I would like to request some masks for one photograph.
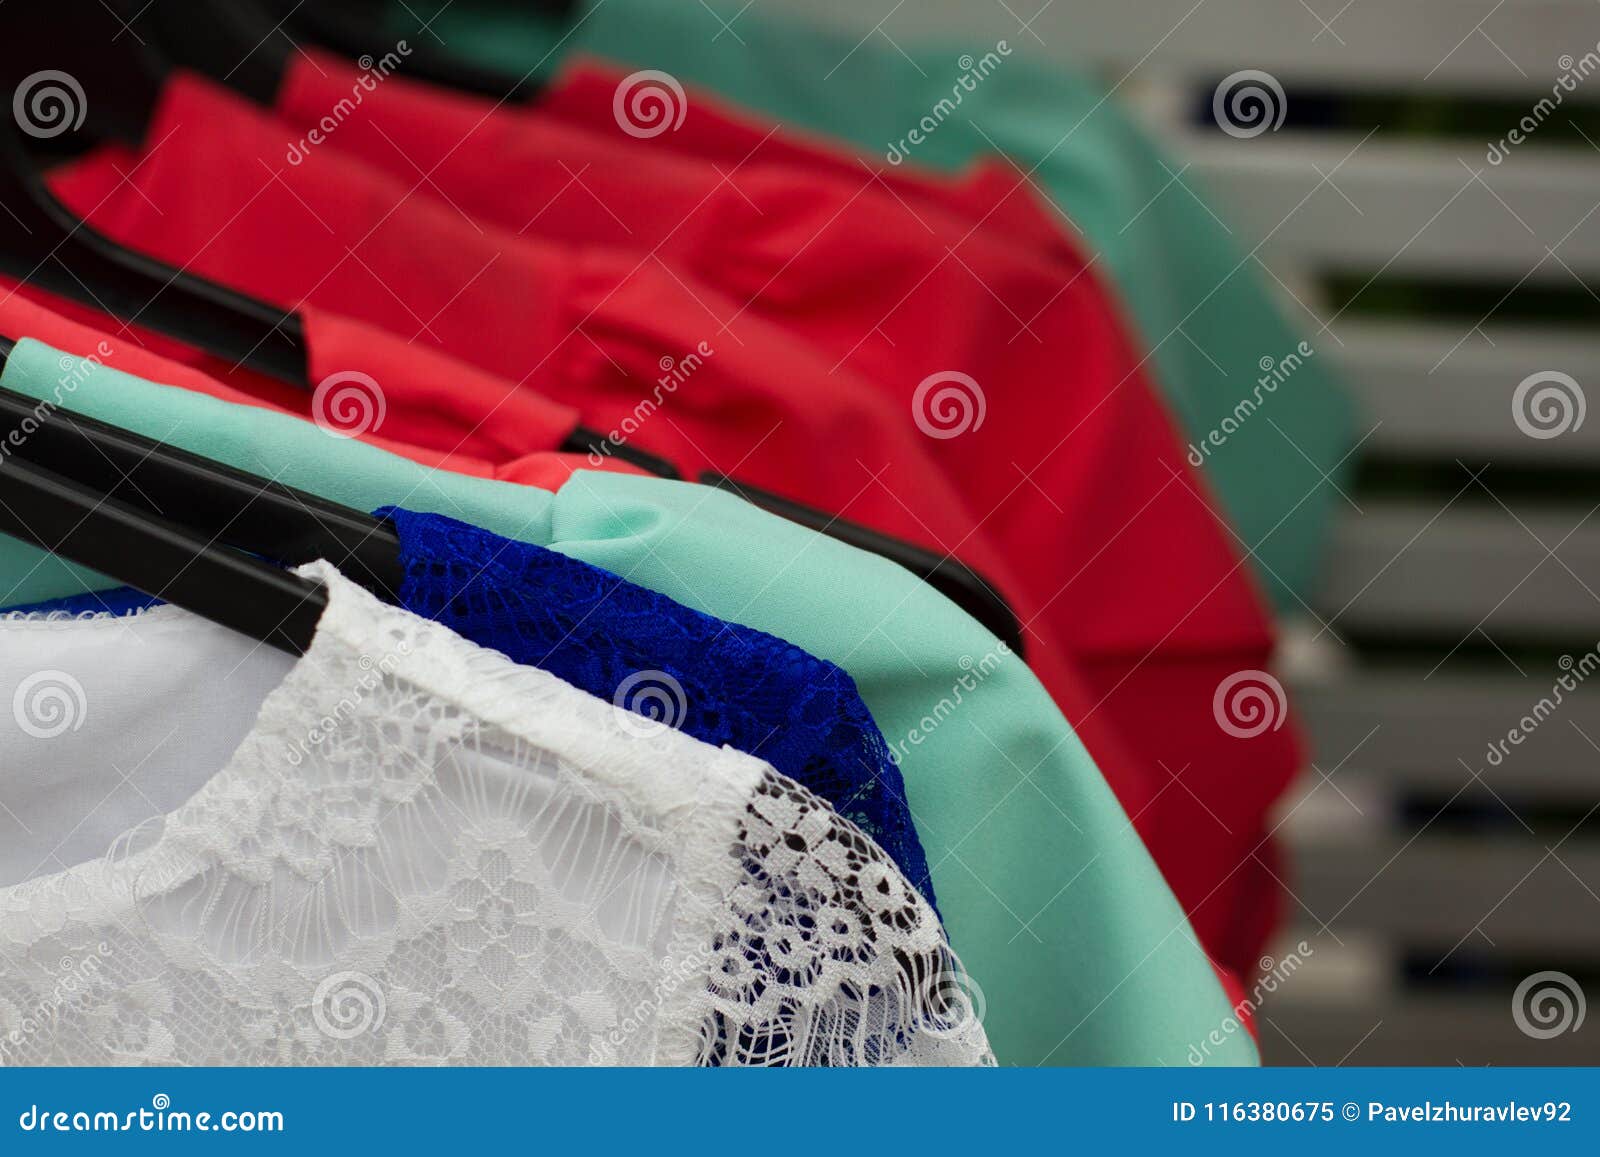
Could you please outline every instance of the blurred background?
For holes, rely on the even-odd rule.
[[[1294,871],[1284,879],[1293,926],[1269,964],[1290,960],[1302,940],[1310,950],[1263,1000],[1259,1028],[1266,1061],[1281,1064],[1600,1064],[1600,1023],[1581,1024],[1600,985],[1600,677],[1600,415],[1585,419],[1586,392],[1600,383],[1600,4],[1579,0],[806,0],[812,16],[891,43],[970,37],[1092,72],[1182,159],[1167,196],[1202,195],[1280,291],[1283,307],[1337,363],[1360,404],[1361,465],[1344,490],[1337,537],[1316,596],[1297,610],[1282,661],[1313,739],[1314,761],[1282,817]],[[1250,100],[1265,101],[1267,124],[1249,122]],[[1236,97],[1227,133],[1215,113]]]
[[[1309,735],[1311,760],[1277,818],[1286,931],[1261,961],[1257,1029],[1269,1064],[1600,1065],[1600,1009],[1588,1024],[1587,996],[1600,997],[1600,415],[1587,415],[1587,392],[1600,390],[1600,1],[1576,0],[681,0],[706,9],[734,42],[745,12],[810,20],[913,62],[918,42],[948,44],[952,78],[999,45],[1097,83],[1105,108],[1130,112],[1173,158],[1160,198],[1199,200],[1232,236],[1247,275],[1269,285],[1322,364],[1332,362],[1358,405],[1351,469],[1321,488],[1337,510],[1333,540],[1310,593],[1287,601],[1278,666]],[[371,21],[380,52],[399,33],[447,49],[433,21],[482,0],[398,0],[387,27]],[[1288,351],[1263,334],[1260,365],[1281,364]],[[278,0],[279,11],[309,22],[320,5]],[[1151,207],[1139,195],[1116,207],[1132,224]],[[1204,355],[1209,333],[1181,332]]]

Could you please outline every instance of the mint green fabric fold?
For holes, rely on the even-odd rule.
[[[1219,495],[1275,604],[1290,608],[1312,588],[1352,442],[1353,410],[1335,375],[1326,343],[1308,341],[1281,313],[1259,268],[1207,203],[1196,176],[1162,153],[1094,79],[1028,57],[1030,46],[1014,35],[1007,55],[953,105],[951,93],[966,70],[957,62],[995,52],[995,42],[921,43],[906,31],[916,20],[910,7],[894,24],[894,45],[728,0],[587,0],[569,26],[539,16],[534,6],[499,0],[408,0],[390,7],[391,34],[415,37],[419,23],[428,21],[428,45],[518,78],[535,68],[550,76],[566,54],[588,52],[704,87],[788,126],[829,135],[881,160],[904,148],[912,163],[954,170],[998,149],[1018,163],[1080,232],[1085,250],[1108,275],[1199,465]],[[906,149],[908,134],[937,108],[936,128]]]
[[[627,475],[580,471],[557,493],[429,469],[362,442],[338,438],[301,419],[148,382],[97,364],[77,363],[66,395],[59,384],[72,359],[36,341],[22,340],[9,357],[0,381],[5,387],[363,510],[391,504],[446,515],[595,564],[710,614],[777,635],[850,671],[887,740],[901,752],[908,797],[954,945],[977,986],[991,1043],[1003,1064],[1186,1064],[1206,1038],[1229,1023],[1229,1004],[1175,900],[1086,751],[1027,667],[959,609],[897,566],[783,521],[718,490]],[[10,538],[0,537],[0,605],[14,606],[117,585]],[[1208,1063],[1254,1064],[1257,1056],[1247,1034],[1238,1030],[1208,1049]]]

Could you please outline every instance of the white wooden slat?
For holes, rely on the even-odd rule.
[[[1281,997],[1264,1002],[1259,1022],[1263,1062],[1273,1065],[1480,1065],[1561,1066],[1600,1064],[1600,1034],[1582,1029],[1539,1040],[1519,1030],[1512,1015],[1513,984],[1498,998],[1491,994],[1464,996],[1403,993],[1390,998],[1327,1002],[1298,1001],[1292,987]]]
[[[1265,1063],[1298,1065],[1483,1063],[1552,1064],[1591,1063],[1600,1057],[1600,1040],[1581,1032],[1540,1041],[1521,1032],[1511,1014],[1512,999],[1527,962],[1519,962],[1501,976],[1468,989],[1443,987],[1424,978],[1407,981],[1394,945],[1341,930],[1340,941],[1303,925],[1289,928],[1268,952],[1274,961],[1294,960],[1292,972],[1279,971],[1273,990],[1257,989],[1259,1039]],[[1573,966],[1562,958],[1541,961],[1546,967]]]
[[[1474,487],[1448,510],[1445,498],[1435,502],[1375,502],[1369,498],[1359,514],[1347,508],[1336,527],[1326,575],[1318,600],[1326,616],[1333,616],[1333,628],[1400,634],[1432,633],[1456,642],[1477,625],[1493,639],[1533,634],[1579,653],[1590,648],[1600,633],[1600,521],[1584,519],[1588,506],[1560,512],[1519,499],[1507,503],[1516,519]],[[1492,469],[1481,477],[1492,489]]]
[[[1266,239],[1263,256],[1268,260],[1371,274],[1492,277],[1566,286],[1582,293],[1577,277],[1600,274],[1600,151],[1524,147],[1498,168],[1485,162],[1485,143],[1411,141],[1332,134],[1287,133],[1241,141],[1216,133],[1187,131],[1173,141],[1179,152],[1193,162],[1194,185],[1209,195],[1248,245]]]
[[[881,25],[882,34],[909,44],[920,38],[962,39],[975,45],[1003,37],[1030,54],[1075,63],[1099,63],[1118,76],[1137,63],[1141,71],[1216,77],[1244,68],[1266,69],[1293,79],[1334,83],[1343,87],[1394,86],[1439,90],[1463,87],[1518,92],[1548,91],[1563,54],[1580,55],[1600,38],[1600,13],[1586,0],[1391,0],[1380,2],[1337,0],[1204,0],[1122,0],[1114,4],[1080,0],[809,0],[806,11],[863,34]]]
[[[1486,163],[1486,141],[1398,139],[1380,132],[1351,154],[1361,136],[1280,132],[1241,142],[1185,123],[1218,78],[1245,68],[1270,71],[1292,95],[1301,85],[1506,96],[1533,103],[1552,88],[1564,55],[1581,56],[1600,41],[1600,7],[1589,0],[1305,0],[1126,0],[1114,5],[1068,0],[816,0],[810,10],[884,43],[936,37],[977,52],[1004,36],[1023,53],[1098,67],[1192,165],[1182,178],[1218,209],[1245,248],[1265,238],[1260,257],[1306,302],[1319,303],[1305,288],[1319,272],[1408,275],[1574,289],[1600,271],[1600,151],[1553,149],[1536,134],[1499,166]],[[1455,792],[1474,769],[1513,805],[1558,803],[1570,808],[1600,795],[1600,757],[1572,723],[1600,739],[1600,692],[1579,694],[1496,768],[1483,752],[1551,689],[1557,670],[1513,671],[1348,668],[1296,686],[1319,765],[1329,770],[1360,746],[1334,780],[1365,813],[1323,784],[1281,834],[1295,849],[1291,887],[1344,938],[1378,944],[1378,955],[1338,992],[1303,975],[1269,1001],[1260,1025],[1269,1063],[1600,1063],[1600,1040],[1583,1033],[1536,1041],[1516,1029],[1507,992],[1466,994],[1403,987],[1396,962],[1407,947],[1445,951],[1467,934],[1476,952],[1529,954],[1557,968],[1600,964],[1600,848],[1578,836],[1561,848],[1561,863],[1544,857],[1561,832],[1466,833],[1395,828],[1394,800],[1404,791]],[[1452,643],[1478,625],[1507,645],[1532,636],[1580,655],[1600,640],[1600,522],[1577,526],[1586,509],[1508,500],[1532,534],[1477,488],[1441,514],[1445,498],[1363,500],[1367,512],[1344,511],[1319,607],[1342,627],[1392,635],[1424,632]],[[1315,344],[1340,363],[1370,423],[1382,423],[1366,446],[1395,458],[1491,459],[1498,464],[1569,466],[1600,462],[1600,418],[1551,440],[1528,438],[1512,419],[1512,392],[1535,371],[1565,371],[1587,386],[1600,344],[1593,335],[1484,324],[1362,319],[1346,313]],[[1325,963],[1336,951],[1306,923]]]
[[[1535,372],[1553,370],[1571,374],[1582,388],[1585,378],[1600,387],[1594,368],[1600,365],[1600,335],[1574,328],[1486,326],[1479,330],[1466,323],[1361,320],[1338,323],[1334,328],[1342,347],[1325,338],[1321,345],[1332,350],[1363,414],[1363,428],[1378,426],[1364,448],[1369,452],[1450,460],[1459,457],[1534,465],[1592,465],[1600,463],[1600,418],[1589,420],[1559,437],[1540,439],[1525,434],[1513,420],[1513,398],[1518,384]]]
[[[1461,675],[1420,666],[1384,671],[1361,670],[1332,680],[1295,686],[1297,711],[1309,733],[1319,764],[1346,793],[1358,776],[1381,785],[1391,796],[1404,790],[1423,790],[1448,799],[1477,771],[1481,779],[1470,791],[1494,791],[1514,807],[1533,802],[1564,802],[1586,807],[1600,796],[1600,754],[1589,740],[1600,742],[1600,672],[1589,673],[1588,665],[1567,677],[1585,682],[1574,692],[1563,691],[1558,705],[1553,690],[1564,668],[1527,666],[1524,678],[1506,663],[1503,674]],[[1518,743],[1498,750],[1499,763],[1490,763],[1489,746],[1498,743],[1546,698],[1556,708]]]
[[[1600,962],[1600,848],[1578,835],[1561,845],[1554,857],[1546,853],[1566,831],[1528,833],[1516,828],[1520,835],[1484,836],[1397,832],[1302,842],[1293,852],[1294,872],[1290,879],[1301,920],[1326,925],[1341,938],[1347,932],[1384,935],[1395,946],[1409,946],[1440,959],[1463,946],[1476,953],[1557,954],[1569,960]]]

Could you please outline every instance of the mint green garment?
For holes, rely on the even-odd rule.
[[[1322,476],[1342,485],[1341,461],[1351,447],[1352,411],[1334,373],[1327,344],[1314,344],[1309,359],[1299,352],[1303,335],[1284,321],[1258,268],[1220,222],[1184,186],[1202,194],[1193,175],[1162,154],[1096,81],[1028,58],[1027,36],[1013,36],[1006,56],[951,108],[964,56],[982,58],[995,43],[920,44],[902,31],[916,19],[910,5],[895,24],[895,47],[877,37],[831,31],[730,0],[590,0],[573,28],[539,17],[535,6],[506,0],[407,0],[390,6],[392,35],[415,35],[419,22],[429,20],[428,44],[516,77],[543,63],[542,73],[552,74],[561,54],[592,53],[702,86],[791,127],[832,135],[880,159],[903,147],[913,163],[954,170],[998,148],[1021,164],[1082,233],[1086,250],[1100,257],[1146,351],[1197,466],[1203,466],[1245,545],[1256,549],[1257,572],[1276,603],[1287,609],[1314,581],[1337,491]],[[906,138],[938,106],[941,117],[919,145]],[[1268,372],[1290,357],[1300,364],[1280,381]],[[1223,444],[1206,446],[1212,430]]]
[[[98,365],[81,364],[82,382],[61,398],[62,367],[73,361],[41,343],[23,339],[9,357],[0,381],[3,386],[364,510],[391,504],[443,514],[595,564],[707,613],[773,633],[848,670],[892,747],[900,751],[909,800],[954,946],[983,992],[986,1026],[998,1058],[1008,1064],[1179,1064],[1230,1016],[1228,1003],[1174,898],[1091,759],[1026,665],[947,600],[897,566],[766,514],[719,490],[628,475],[580,471],[558,493],[430,469],[361,442],[335,438],[304,420],[153,383]],[[13,606],[117,585],[9,538],[0,537],[0,604]],[[1212,1063],[1253,1064],[1257,1056],[1242,1030],[1209,1052]]]

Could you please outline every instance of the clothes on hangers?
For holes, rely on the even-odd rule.
[[[100,312],[0,275],[0,333],[31,335],[85,357],[96,356],[170,384],[210,393],[225,391],[229,400],[289,413],[314,421],[336,436],[357,437],[435,467],[555,489],[577,468],[639,472],[639,468],[615,457],[592,463],[586,455],[559,451],[579,421],[575,411],[423,345],[410,345],[383,330],[308,306],[301,309],[311,360],[313,390],[301,389],[206,354],[140,326],[126,326]]]
[[[1317,577],[1355,436],[1353,406],[1334,373],[1319,333],[1310,335],[1313,356],[1299,355],[1304,325],[1287,322],[1251,258],[1195,181],[1126,115],[1101,81],[1057,62],[1030,59],[1038,45],[1011,36],[1003,53],[996,42],[928,42],[896,33],[893,47],[790,14],[715,4],[684,5],[672,0],[591,0],[560,21],[503,0],[409,1],[390,5],[389,39],[413,36],[426,25],[432,44],[515,78],[558,80],[564,59],[592,53],[633,69],[664,70],[682,87],[700,85],[780,123],[791,138],[798,129],[850,145],[880,171],[908,163],[957,170],[997,153],[1013,159],[1019,180],[1043,191],[1083,238],[1122,296],[1158,369],[1156,375],[1277,607],[1294,609]],[[697,132],[693,97],[686,113],[662,139],[732,166],[745,156],[770,125],[740,137]]]
[[[920,209],[877,190],[870,175],[842,182],[789,165],[768,165],[759,144],[734,173],[670,153],[661,136],[641,142],[627,135],[609,106],[622,74],[587,65],[567,74],[542,100],[592,114],[603,92],[607,109],[584,133],[551,116],[431,93],[394,76],[344,118],[329,148],[354,148],[398,181],[420,166],[431,174],[415,191],[510,229],[558,242],[624,248],[741,303],[738,313],[768,316],[838,359],[829,371],[852,367],[897,404],[902,425],[938,417],[919,410],[918,385],[945,370],[977,378],[965,418],[971,425],[937,449],[941,468],[957,482],[973,522],[984,522],[1005,553],[1017,558],[1022,537],[1056,539],[1073,566],[1014,567],[1024,618],[1055,620],[1080,655],[1142,655],[1164,640],[1179,648],[1266,649],[1271,633],[1243,574],[1207,591],[1237,555],[1204,512],[1211,495],[1189,472],[1116,313],[1088,267],[1040,213],[1026,213],[1055,244],[1056,261],[1026,254],[998,229],[978,228],[935,198],[960,186],[926,179]],[[1128,493],[1122,508],[1091,520],[1095,532],[1122,526],[1115,542],[1081,540],[1058,507],[1092,491],[1082,475],[1092,468],[1110,478],[1095,437],[1114,424],[1125,427],[1116,484]],[[349,79],[350,68],[318,57],[294,68],[281,101],[303,126]],[[1196,560],[1185,578],[1138,565],[1164,549]],[[1138,616],[1107,616],[1096,585],[1115,575],[1123,600]],[[1030,465],[1031,487],[989,467],[1005,455]],[[1064,576],[1074,573],[1071,606],[1050,607]],[[1006,199],[1020,209],[1032,203],[1026,190]],[[1145,504],[1162,483],[1178,492]],[[1094,564],[1080,562],[1094,545],[1102,551]],[[641,181],[652,190],[647,199],[631,195]],[[1130,590],[1143,573],[1160,578]],[[709,115],[696,98],[697,125]],[[186,124],[209,115],[192,108]],[[1143,511],[1126,527],[1120,516]]]
[[[932,911],[874,843],[813,795],[754,758],[661,727],[642,735],[624,711],[374,598],[323,562],[297,570],[324,585],[330,601],[304,658],[271,655],[174,607],[126,618],[0,620],[7,684],[45,664],[78,713],[48,746],[17,730],[1,734],[10,804],[40,802],[53,821],[35,839],[65,836],[87,854],[27,866],[7,852],[0,908],[8,961],[0,973],[0,1007],[32,1008],[51,995],[63,960],[93,961],[93,981],[31,1031],[0,1042],[10,1061],[38,1064],[336,1064],[340,1063],[816,1065],[992,1064],[974,1006],[950,1000],[962,972]],[[126,751],[125,723],[146,738],[187,708],[213,726],[183,754],[158,742],[129,776],[163,779],[185,798],[162,814],[132,786],[110,810],[134,821],[102,856],[53,808],[57,773]]]
[[[542,547],[507,539],[453,519],[390,507],[377,512],[396,527],[404,576],[397,603],[410,612],[445,625],[466,640],[499,651],[515,663],[541,668],[579,689],[711,744],[752,754],[819,796],[874,840],[927,900],[936,907],[927,862],[907,805],[903,776],[848,673],[766,633],[713,618],[601,569]],[[123,588],[18,608],[35,614],[134,613],[160,604],[160,600]]]
[[[579,59],[551,79],[531,108],[448,93],[395,75],[369,90],[322,145],[360,157],[425,196],[525,235],[622,248],[741,301],[740,313],[766,313],[883,387],[909,421],[919,414],[914,384],[952,366],[974,374],[983,417],[940,448],[939,458],[1006,557],[1021,558],[1023,540],[1057,537],[1068,567],[1011,568],[1022,589],[1012,600],[1035,633],[1047,616],[1065,634],[1098,702],[1139,760],[1190,788],[1147,809],[1110,760],[1101,759],[1213,954],[1248,975],[1272,930],[1278,861],[1263,820],[1299,767],[1303,752],[1274,736],[1245,748],[1215,724],[1211,694],[1233,674],[1266,666],[1271,630],[1251,601],[1238,551],[1210,566],[1190,536],[1232,541],[1203,517],[1228,518],[1174,436],[1155,440],[1145,480],[1130,411],[1097,392],[1150,395],[1147,354],[1120,343],[1121,307],[1099,283],[1099,272],[1039,205],[1032,185],[991,160],[955,180],[904,164],[876,173],[859,159],[742,116],[701,91],[688,92],[686,121],[674,131],[641,136],[615,103],[630,81],[617,67]],[[276,105],[280,118],[307,131],[360,80],[360,71],[334,57],[314,53],[291,64]],[[1061,509],[1091,492],[1074,470],[1118,479],[1123,506],[1087,523],[1097,541],[1059,532]],[[992,467],[1005,459],[1035,464],[1027,487]],[[1179,574],[1149,561],[1165,553],[1194,561]],[[1171,850],[1176,831],[1202,854],[1180,857]],[[1156,653],[1168,648],[1187,652],[1176,668]],[[1127,428],[1097,446],[1096,435],[1121,421]],[[1228,875],[1254,852],[1263,859]],[[1144,501],[1163,483],[1174,493]],[[1224,611],[1223,590],[1241,596]],[[1095,453],[1115,445],[1120,461]]]
[[[872,331],[876,309],[829,314],[853,280],[822,266],[787,293],[801,302],[771,318],[658,265],[607,249],[560,246],[496,231],[325,148],[268,177],[287,130],[265,114],[197,79],[177,78],[168,87],[150,137],[162,146],[138,159],[108,149],[56,172],[51,183],[64,200],[114,237],[287,305],[305,295],[445,349],[578,408],[590,426],[626,428],[666,350],[702,351],[681,390],[673,379],[671,420],[639,423],[638,442],[694,469],[737,464],[748,481],[962,559],[996,581],[1046,650],[1082,672],[1056,678],[1035,660],[1183,898],[1209,951],[1240,972],[1252,969],[1275,919],[1278,894],[1266,817],[1301,761],[1292,723],[1242,741],[1216,724],[1213,693],[1234,674],[1264,668],[1272,637],[1249,577],[1125,340],[1092,293],[1069,297],[1047,276],[1029,282],[1052,341],[986,339],[968,312],[941,319],[937,307],[954,295],[937,288],[917,312],[876,326],[894,329],[894,345],[860,341],[852,354],[842,334]],[[994,392],[987,419],[956,439],[927,438],[907,416],[917,394],[949,361],[984,364]],[[1043,465],[1011,474],[993,469],[997,451]],[[936,317],[931,333],[956,335],[946,352],[924,330],[923,314]],[[816,470],[817,446],[830,447],[833,470]],[[870,364],[829,367],[838,353]],[[439,302],[420,329],[419,304]],[[724,337],[714,326],[743,312]],[[993,304],[976,288],[962,301]],[[969,278],[954,265],[943,266],[963,286]],[[1165,790],[1179,776],[1191,792]]]
[[[281,481],[363,510],[391,504],[440,513],[571,555],[713,615],[766,631],[848,671],[897,758],[952,942],[987,995],[986,1030],[998,1056],[1007,1063],[1188,1063],[1188,1047],[1230,1018],[1230,1006],[1207,960],[1186,933],[1184,915],[1082,745],[1029,670],[951,604],[897,567],[774,518],[722,492],[620,474],[579,471],[556,493],[427,469],[354,439],[332,439],[309,422],[139,380],[105,366],[81,364],[72,369],[71,408],[227,463],[258,471],[266,462]],[[17,542],[0,542],[0,587],[6,603],[29,602],[111,585]],[[63,373],[60,352],[26,339],[10,354],[0,384],[41,399],[53,397]],[[1255,1063],[1254,1045],[1240,1032],[1206,1057],[1208,1063]]]
[[[379,510],[398,530],[405,576],[399,595],[402,605],[520,663],[538,666],[593,694],[617,698],[621,706],[670,718],[671,725],[713,745],[734,747],[764,761],[821,797],[873,838],[928,901],[935,904],[927,862],[909,811],[901,772],[848,673],[772,635],[707,615],[604,570],[542,547],[505,538],[452,519],[390,507]]]
[[[372,88],[354,108],[340,105],[366,74],[338,57],[310,50],[291,63],[272,110],[280,122],[305,133],[318,128],[330,107],[341,107],[339,127],[317,146],[359,159],[414,186],[416,195],[441,200],[521,234],[613,245],[639,252],[690,257],[725,228],[740,231],[725,247],[730,256],[751,243],[778,251],[784,224],[798,231],[786,256],[807,260],[810,240],[835,253],[857,235],[877,228],[876,249],[959,246],[978,277],[997,259],[1024,262],[1053,258],[1081,266],[1079,251],[1035,193],[1001,158],[984,158],[955,176],[909,166],[879,171],[844,152],[818,147],[776,125],[758,125],[699,90],[693,94],[694,119],[668,135],[640,135],[634,122],[616,114],[615,95],[629,84],[623,70],[600,59],[574,59],[531,106],[486,100],[412,82],[401,72]],[[782,213],[763,236],[745,237],[774,208]],[[701,152],[680,142],[680,133],[722,144]],[[290,153],[290,164],[302,165],[309,154]],[[649,198],[635,195],[640,184],[650,188]]]
[[[123,586],[102,590],[83,591],[79,594],[10,607],[3,613],[22,616],[47,616],[66,619],[103,615],[114,617],[135,614],[162,604],[161,600],[130,587]]]

